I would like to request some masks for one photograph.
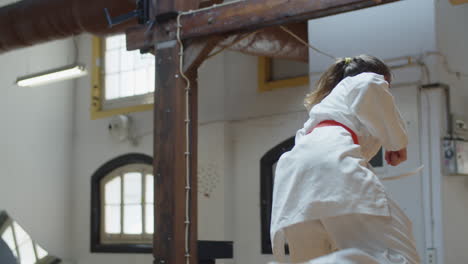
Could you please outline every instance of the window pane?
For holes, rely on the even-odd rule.
[[[15,244],[13,235],[13,231],[11,227],[8,227],[4,232],[2,235],[2,239],[3,239],[10,249],[15,255],[16,256]]]
[[[131,71],[129,72],[125,72],[121,73],[120,78],[121,76],[120,81],[121,81],[120,88],[119,96],[122,97],[132,96],[134,95],[135,83],[135,73]]]
[[[47,256],[48,254],[48,252],[43,249],[43,248],[36,244],[36,250],[38,257],[38,259],[41,259]]]
[[[147,174],[146,177],[145,195],[145,199],[146,203],[153,203],[154,201],[154,192],[153,194],[154,186],[154,176],[150,174]]]
[[[138,95],[148,93],[148,84],[147,82],[149,78],[147,69],[143,68],[142,68],[136,71],[136,81],[135,94]]]
[[[130,172],[132,173],[125,173],[124,176],[124,203],[127,204],[141,204],[142,200],[142,178],[140,173],[134,172]]]
[[[120,66],[120,71],[124,72],[125,71],[129,71],[134,69],[135,65],[135,59],[134,53],[140,51],[128,51],[124,48],[120,50],[121,61]]]
[[[16,240],[19,247],[23,244],[31,240],[30,237],[22,227],[15,222],[12,224],[14,225],[14,229],[16,237]]]
[[[142,206],[140,205],[125,205],[124,208],[124,234],[142,234]]]
[[[121,177],[117,177],[105,184],[105,204],[108,205],[112,204],[116,205],[120,205],[121,201]]]
[[[132,96],[146,94],[154,91],[155,81],[155,70],[154,72],[155,58],[153,54],[141,54],[137,51],[127,51],[125,43],[125,34],[118,35],[106,38],[104,74],[106,95],[104,100],[110,100],[119,98],[132,97]],[[113,73],[116,76],[110,77]]]
[[[24,264],[34,264],[36,261],[36,259],[34,251],[33,244],[31,240],[29,240],[20,245],[19,247],[19,251],[21,262],[19,263]]]
[[[155,88],[155,67],[153,64],[153,66],[149,68],[149,81],[148,83],[149,87],[148,91],[153,92],[154,92]]]
[[[121,45],[125,43],[125,38],[124,34],[122,34],[118,35],[109,37],[106,38],[106,50],[118,49],[119,48],[123,46]]]
[[[107,100],[114,99],[119,97],[119,92],[120,88],[119,81],[119,75],[117,74],[110,74],[105,77],[105,96]]]
[[[153,234],[154,230],[154,209],[153,204],[147,204],[146,207],[145,226],[145,233],[149,234]]]
[[[139,69],[144,67],[145,66],[144,62],[142,58],[142,54],[139,53],[139,52],[135,52],[137,53],[134,53],[135,67],[135,69]]]
[[[119,50],[113,50],[111,51],[107,51],[105,55],[105,70],[106,74],[113,73],[118,73],[118,72],[120,68],[120,55]]]
[[[121,214],[121,209],[120,205],[108,205],[106,206],[105,207],[105,233],[112,234],[120,234],[121,221],[121,217],[120,212]]]

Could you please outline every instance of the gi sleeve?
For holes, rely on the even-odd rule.
[[[350,105],[350,110],[355,114],[357,118],[370,133],[373,136],[380,140],[384,148],[391,151],[397,151],[406,147],[408,143],[408,138],[404,122],[396,106],[393,95],[390,93],[388,84],[381,75],[373,74],[369,74],[358,80],[352,88],[349,99],[351,100]]]

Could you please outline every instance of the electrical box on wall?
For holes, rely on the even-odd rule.
[[[463,116],[457,115],[452,115],[451,118],[451,125],[454,138],[468,140],[468,121]]]
[[[452,133],[449,138],[444,138],[442,145],[443,147],[444,163],[443,163],[446,175],[463,175],[468,176],[468,122],[463,116],[452,115],[451,118],[451,125],[450,123]]]

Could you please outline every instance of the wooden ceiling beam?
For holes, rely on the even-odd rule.
[[[183,27],[181,34],[182,39],[194,38],[217,34],[232,33],[250,31],[270,26],[303,21],[351,11],[398,1],[400,0],[383,0],[379,1],[371,0],[291,0],[245,0],[232,2],[205,9],[197,10],[181,17],[181,23]],[[172,20],[165,23],[159,24],[155,27],[153,34],[144,34],[148,27],[135,27],[127,30],[127,49],[131,50],[147,48],[157,42],[171,41],[175,39],[176,25],[176,21]],[[145,39],[151,36],[150,39]]]

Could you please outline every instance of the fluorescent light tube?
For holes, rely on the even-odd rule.
[[[82,65],[74,64],[76,65],[72,65],[35,74],[21,77],[18,78],[16,82],[17,85],[23,87],[28,87],[41,85],[58,81],[76,78],[83,76],[87,74],[85,67]]]

